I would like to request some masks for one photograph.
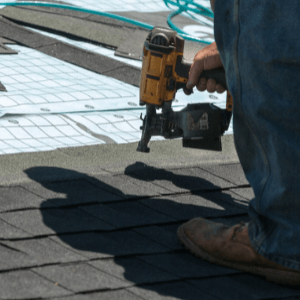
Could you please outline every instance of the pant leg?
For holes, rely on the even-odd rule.
[[[251,220],[248,230],[251,243],[254,249],[266,258],[288,268],[300,271],[300,111],[300,40],[299,36],[300,20],[300,1],[266,0],[262,1],[250,0],[216,0],[215,7],[215,38],[226,72],[228,86],[234,100],[233,117],[234,140],[237,152],[246,177],[254,190],[255,198],[250,201],[248,210]]]

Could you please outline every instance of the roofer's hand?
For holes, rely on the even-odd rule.
[[[209,70],[221,67],[223,66],[217,47],[215,42],[200,50],[195,56],[193,64],[191,66],[187,84],[183,90],[186,95],[190,95],[192,90],[195,86],[200,91],[204,91],[206,90],[211,93],[215,92],[222,93],[225,91],[224,87],[220,84],[216,84],[215,79],[208,79],[208,80],[204,77],[200,77],[201,73],[205,70]]]

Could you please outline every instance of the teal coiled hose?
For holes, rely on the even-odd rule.
[[[182,37],[187,40],[204,43],[207,44],[211,44],[211,42],[200,39],[187,34],[179,28],[173,24],[171,19],[177,15],[183,12],[189,13],[189,11],[205,16],[213,18],[213,12],[210,10],[196,3],[192,0],[176,0],[176,2],[169,0],[163,0],[167,7],[170,7],[170,5],[176,6],[179,8],[170,14],[167,19],[167,22],[171,29],[175,30]],[[102,16],[111,18],[125,22],[150,30],[154,28],[152,25],[121,16],[115,14],[87,9],[77,7],[68,5],[50,3],[40,2],[9,2],[5,3],[0,3],[0,6],[33,6],[48,7],[64,9],[83,12]]]

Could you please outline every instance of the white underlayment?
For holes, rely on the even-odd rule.
[[[165,4],[163,0],[109,0],[111,1],[103,0],[64,0],[60,2],[63,2],[64,4],[68,4],[88,9],[108,12],[125,11],[151,12],[167,11],[172,9],[176,9],[176,6],[171,5],[169,9]],[[210,9],[210,0],[194,0],[194,2]],[[17,2],[11,0],[1,0],[0,4],[2,3]],[[31,1],[34,2],[39,2],[37,1]],[[176,2],[176,0],[173,1]],[[59,2],[56,3],[59,4]]]
[[[0,64],[0,80],[5,86],[8,92],[1,92],[0,97],[0,154],[52,150],[63,147],[78,146],[106,143],[126,143],[139,141],[141,134],[139,127],[143,124],[139,115],[145,112],[145,108],[139,106],[139,89],[112,78],[97,74],[49,56],[32,49],[16,45],[7,45],[20,53],[16,55],[3,55]],[[225,99],[226,93],[220,94],[201,93],[196,91],[192,96],[186,96],[182,91],[178,91],[174,105],[174,110],[181,110],[187,103],[212,102],[221,108],[225,108]],[[114,56],[114,51],[87,43],[75,41],[62,37],[43,32],[47,35],[82,48],[140,67],[142,62]],[[164,138],[154,136],[151,140],[159,140]],[[81,6],[92,1],[81,1]],[[110,5],[118,3],[115,1],[109,1]],[[205,32],[202,25],[199,32]],[[147,1],[137,1],[146,5]],[[226,133],[232,133],[232,127]],[[75,5],[75,0],[69,2]],[[197,27],[190,30],[197,31]]]

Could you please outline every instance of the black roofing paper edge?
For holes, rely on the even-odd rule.
[[[82,49],[72,45],[62,42],[27,29],[6,18],[2,17],[0,23],[6,23],[6,25],[13,26],[15,30],[23,31],[25,30],[33,36],[36,36],[36,40],[43,38],[44,41],[48,40],[47,44],[36,47],[32,46],[25,38],[23,40],[21,34],[19,34],[19,38],[9,35],[9,33],[5,33],[5,26],[1,26],[2,36],[3,37],[14,41],[20,45],[32,48],[48,55],[70,63],[102,75],[116,79],[121,80],[126,83],[139,87],[139,81],[141,70],[138,68],[122,62],[113,59],[106,56]],[[65,51],[58,51],[64,47]],[[127,76],[129,72],[131,76]],[[71,52],[74,55],[70,55]],[[119,70],[116,72],[113,70]]]
[[[0,91],[7,92],[7,91],[4,85],[0,82]]]

